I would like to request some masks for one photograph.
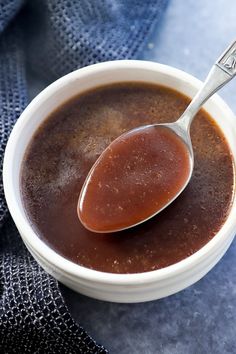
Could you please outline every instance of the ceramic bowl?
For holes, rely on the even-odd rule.
[[[25,244],[33,256],[46,271],[61,282],[78,292],[94,298],[116,302],[141,302],[161,298],[177,292],[196,282],[208,272],[220,259],[224,254],[232,241],[236,230],[236,204],[235,199],[227,219],[215,237],[197,252],[182,261],[162,269],[138,274],[113,274],[92,270],[78,265],[62,257],[42,241],[32,229],[24,209],[20,192],[20,172],[22,160],[26,149],[34,133],[45,118],[60,105],[72,97],[88,89],[102,85],[125,81],[139,81],[160,84],[176,90],[192,98],[202,84],[199,80],[184,72],[168,66],[150,62],[129,60],[108,62],[92,65],[75,71],[57,80],[41,92],[28,106],[21,115],[14,127],[7,144],[4,161],[3,174],[5,195],[10,212]],[[207,102],[204,107],[219,125],[228,141],[235,161],[236,161],[236,122],[233,113],[220,97],[216,95]]]

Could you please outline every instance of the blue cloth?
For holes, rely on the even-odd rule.
[[[2,169],[2,163],[3,155],[8,136],[15,122],[27,103],[27,91],[26,68],[30,67],[40,76],[45,77],[50,81],[79,67],[97,62],[116,59],[133,58],[137,57],[143,46],[148,35],[157,24],[167,4],[167,0],[151,0],[147,2],[136,0],[64,0],[37,0],[26,2],[22,0],[0,0],[0,169]],[[66,307],[56,281],[44,272],[27,251],[20,238],[8,214],[3,194],[2,180],[0,183],[0,221],[1,227],[0,250],[0,353],[107,353],[106,349],[98,344],[78,325],[73,321]]]
[[[162,12],[166,5],[167,0],[89,0],[72,1],[52,0],[47,1],[35,0],[31,4],[32,8],[30,12],[31,18],[31,27],[35,30],[30,39],[29,50],[30,61],[33,66],[40,74],[54,79],[80,67],[98,62],[117,59],[131,59],[136,57],[146,43],[145,40],[152,29],[156,26]]]

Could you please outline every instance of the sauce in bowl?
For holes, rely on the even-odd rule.
[[[233,196],[234,173],[233,166],[233,159],[224,135],[208,114],[202,109],[190,127],[195,159],[193,175],[190,182],[184,191],[171,205],[149,221],[125,231],[108,234],[90,232],[81,223],[77,215],[77,204],[81,189],[92,166],[108,145],[123,133],[143,125],[175,121],[187,106],[189,99],[174,90],[160,86],[141,83],[122,83],[97,88],[79,95],[65,103],[47,117],[33,136],[25,154],[21,174],[21,192],[26,213],[32,226],[40,238],[59,254],[72,261],[85,267],[101,271],[116,273],[139,273],[162,268],[182,260],[197,251],[212,239],[224,223],[230,210]]]

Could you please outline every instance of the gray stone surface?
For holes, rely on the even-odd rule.
[[[213,354],[236,353],[236,336],[235,332],[236,316],[236,242],[234,242],[224,257],[212,271],[196,284],[177,294],[161,300],[140,304],[116,304],[93,300],[78,294],[62,286],[66,301],[74,317],[95,339],[103,344],[109,349],[111,354],[184,354]],[[186,71],[201,79],[205,77],[210,67],[221,52],[236,36],[235,29],[236,0],[172,0],[157,33],[153,33],[148,42],[142,58],[168,64]],[[223,89],[220,94],[235,112],[236,110],[236,80]]]

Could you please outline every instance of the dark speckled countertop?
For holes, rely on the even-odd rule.
[[[213,354],[236,353],[236,241],[234,241],[222,260],[202,279],[194,285],[183,291],[167,298],[147,303],[135,304],[119,304],[97,301],[75,293],[63,286],[61,287],[68,305],[74,318],[99,342],[108,348],[111,354]],[[190,73],[203,80],[211,66],[217,57],[236,36],[236,0],[171,0],[157,33],[152,34],[141,58],[168,64]],[[236,79],[219,93],[236,113]],[[37,91],[32,86],[32,92]]]

